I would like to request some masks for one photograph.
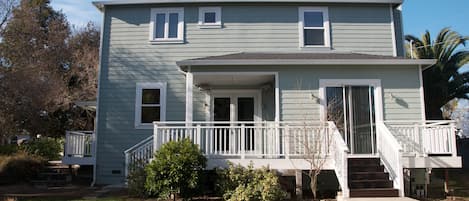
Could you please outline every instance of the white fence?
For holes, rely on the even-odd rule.
[[[394,136],[399,142],[403,148],[403,153],[408,153],[417,154],[425,156],[432,155],[449,155],[456,156],[456,134],[455,123],[451,121],[425,121],[421,122],[384,122]]]

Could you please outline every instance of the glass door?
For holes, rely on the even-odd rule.
[[[230,122],[231,114],[231,98],[229,97],[215,97],[214,100],[213,120],[216,122]],[[227,128],[231,125],[228,123],[219,123],[214,125],[218,127],[223,127],[214,129],[214,133],[213,144],[216,151],[229,151],[229,128]]]
[[[374,87],[370,86],[344,86],[340,87],[326,87],[327,111],[327,120],[335,122],[336,125],[349,147],[352,154],[375,154],[375,143],[376,133],[375,122]]]
[[[237,120],[243,122],[254,122],[254,114],[255,110],[254,109],[255,106],[254,101],[254,97],[238,97],[237,100]],[[244,123],[244,125],[248,128],[245,128],[245,150],[248,151],[253,151],[255,147],[254,130],[254,123]]]
[[[255,151],[256,145],[254,123],[256,118],[259,117],[259,113],[257,105],[258,98],[257,97],[257,93],[251,93],[247,92],[243,93],[223,93],[214,94],[212,101],[213,107],[212,119],[216,122],[227,122],[216,124],[216,126],[223,127],[214,129],[215,136],[213,142],[216,151],[225,151],[229,152],[231,149],[235,150],[241,148],[240,142],[241,138],[236,133],[241,131],[230,129],[231,126],[241,126],[243,123],[246,128],[244,130],[245,135],[244,138],[244,149],[247,151]],[[234,124],[237,120],[242,123]]]

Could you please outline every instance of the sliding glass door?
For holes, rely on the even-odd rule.
[[[376,133],[375,122],[374,87],[372,86],[349,86],[345,85],[340,87],[326,87],[327,115],[327,120],[335,122],[336,125],[350,149],[352,154],[371,154],[375,153],[375,145]]]

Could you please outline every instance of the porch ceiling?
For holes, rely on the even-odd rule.
[[[274,75],[259,75],[237,74],[224,74],[220,75],[208,74],[200,74],[194,73],[194,84],[198,86],[230,86],[239,87],[256,86],[261,86],[270,83],[274,81]]]

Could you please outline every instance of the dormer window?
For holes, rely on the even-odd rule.
[[[328,9],[327,7],[299,7],[299,23],[300,31],[299,29],[300,41],[300,47],[330,47],[330,41]]]
[[[182,43],[184,34],[184,8],[153,8],[151,10],[150,33],[150,42],[158,44],[159,43]]]
[[[199,10],[199,24],[200,28],[221,28],[221,7],[200,7]]]

